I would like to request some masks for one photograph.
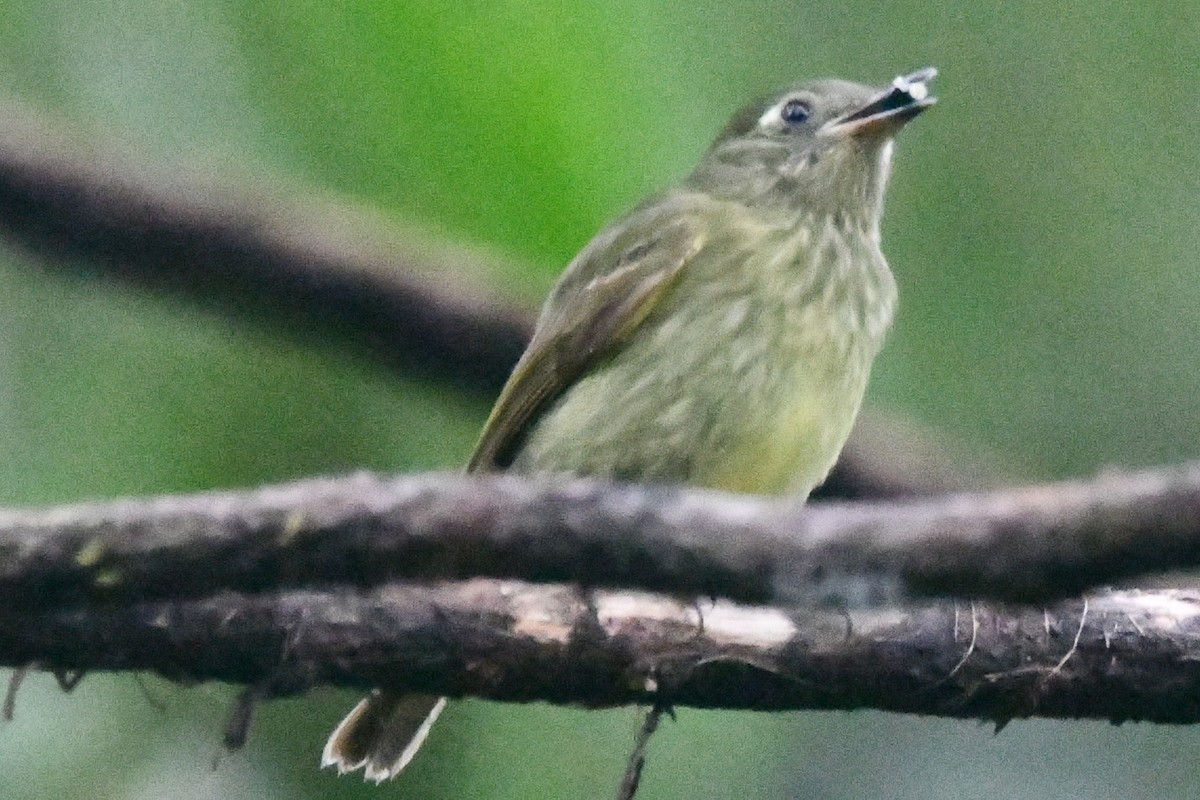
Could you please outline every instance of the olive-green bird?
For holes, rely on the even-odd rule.
[[[801,84],[737,112],[686,181],[640,205],[599,233],[568,266],[543,308],[532,340],[505,386],[484,428],[467,470],[586,475],[638,482],[672,483],[750,493],[806,496],[830,471],[850,431],[896,303],[896,285],[880,248],[880,222],[895,133],[933,102],[926,85],[937,73],[932,67],[899,78],[883,90],[834,79]],[[446,699],[376,690],[356,707],[330,736],[322,761],[344,772],[364,767],[366,778],[378,781],[396,775],[413,757]]]

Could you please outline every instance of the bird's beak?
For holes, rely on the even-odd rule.
[[[937,70],[931,66],[905,76],[898,76],[889,88],[876,96],[865,105],[827,123],[821,130],[823,134],[841,136],[885,136],[890,135],[927,108],[936,103],[936,98],[929,94],[927,83],[937,76]]]

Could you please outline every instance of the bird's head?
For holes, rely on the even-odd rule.
[[[927,83],[935,77],[936,69],[928,68],[896,78],[891,86],[882,89],[830,78],[802,84],[741,109],[728,123],[690,177],[688,185],[721,198],[791,212],[800,211],[837,216],[864,226],[877,227],[891,159],[893,137],[906,123],[937,101],[928,92]]]

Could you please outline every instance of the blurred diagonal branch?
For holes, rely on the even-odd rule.
[[[597,707],[656,702],[689,706],[764,710],[865,708],[995,721],[1031,716],[1200,723],[1200,592],[1109,592],[1045,609],[1002,609],[975,603],[947,603],[880,612],[786,612],[721,603],[687,604],[652,595],[597,592],[586,598],[574,588],[479,580],[463,584],[386,587],[370,594],[303,592],[250,596],[228,593],[187,602],[102,606],[31,616],[0,609],[0,663],[58,670],[148,670],[177,681],[217,680],[251,685],[261,698],[303,693],[315,686],[390,687],[520,702],[533,700]]]
[[[243,319],[277,324],[292,335],[332,339],[392,369],[430,374],[487,395],[496,392],[523,349],[531,330],[531,316],[523,309],[488,294],[478,285],[478,277],[494,270],[494,260],[476,250],[434,242],[413,231],[398,231],[364,209],[254,186],[216,187],[162,173],[71,143],[30,110],[10,101],[0,105],[0,232],[43,258],[45,266],[118,279],[139,287],[179,295],[199,305],[231,312]]]
[[[497,274],[499,259],[473,249],[436,240],[347,201],[301,199],[296,192],[250,185],[217,187],[122,159],[70,139],[33,111],[11,100],[0,102],[0,234],[33,254],[44,268],[114,280],[173,295],[255,325],[269,324],[284,334],[335,345],[400,373],[418,373],[489,397],[498,391],[532,331],[533,313],[480,287],[480,276]],[[913,423],[867,411],[838,467],[819,494],[830,497],[898,496],[977,487],[993,482],[986,458],[947,446],[942,437]]]
[[[1145,573],[1200,566],[1200,463],[1135,473],[1108,472],[1096,479],[925,499],[806,505],[699,490],[490,475],[437,474],[391,477],[363,473],[248,490],[126,500],[35,510],[0,511],[0,594],[9,606],[44,612],[80,604],[185,598],[225,590],[264,592],[328,585],[374,586],[395,578],[422,580],[490,577],[626,588],[795,606],[889,607],[930,595],[1042,602]]]

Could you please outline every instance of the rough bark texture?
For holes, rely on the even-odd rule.
[[[1110,472],[1093,480],[916,500],[803,505],[704,491],[572,481],[540,481],[508,475],[472,476],[445,474],[385,477],[362,473],[342,478],[312,479],[268,488],[69,506],[38,511],[0,510],[0,594],[9,606],[45,610],[71,604],[198,596],[221,590],[256,591],[335,585],[371,586],[390,579],[458,579],[492,577],[652,590],[686,597],[719,596],[741,601],[813,606],[887,607],[923,596],[989,597],[1005,601],[1044,602],[1143,573],[1200,566],[1200,464],[1133,473]]]
[[[576,589],[482,580],[430,587],[387,587],[371,594],[299,592],[273,596],[224,595],[189,602],[86,609],[36,616],[0,612],[0,664],[62,670],[149,670],[178,681],[219,680],[252,685],[257,698],[296,694],[321,683],[365,689],[379,685],[521,702],[537,700],[594,707],[658,701],[687,706],[766,710],[861,708],[996,721],[1029,716],[1190,723],[1200,722],[1200,592],[1111,592],[1049,608],[1008,610],[976,603],[948,603],[881,612],[788,614],[778,610],[709,603],[687,604],[647,594],[598,592],[585,599]]]

